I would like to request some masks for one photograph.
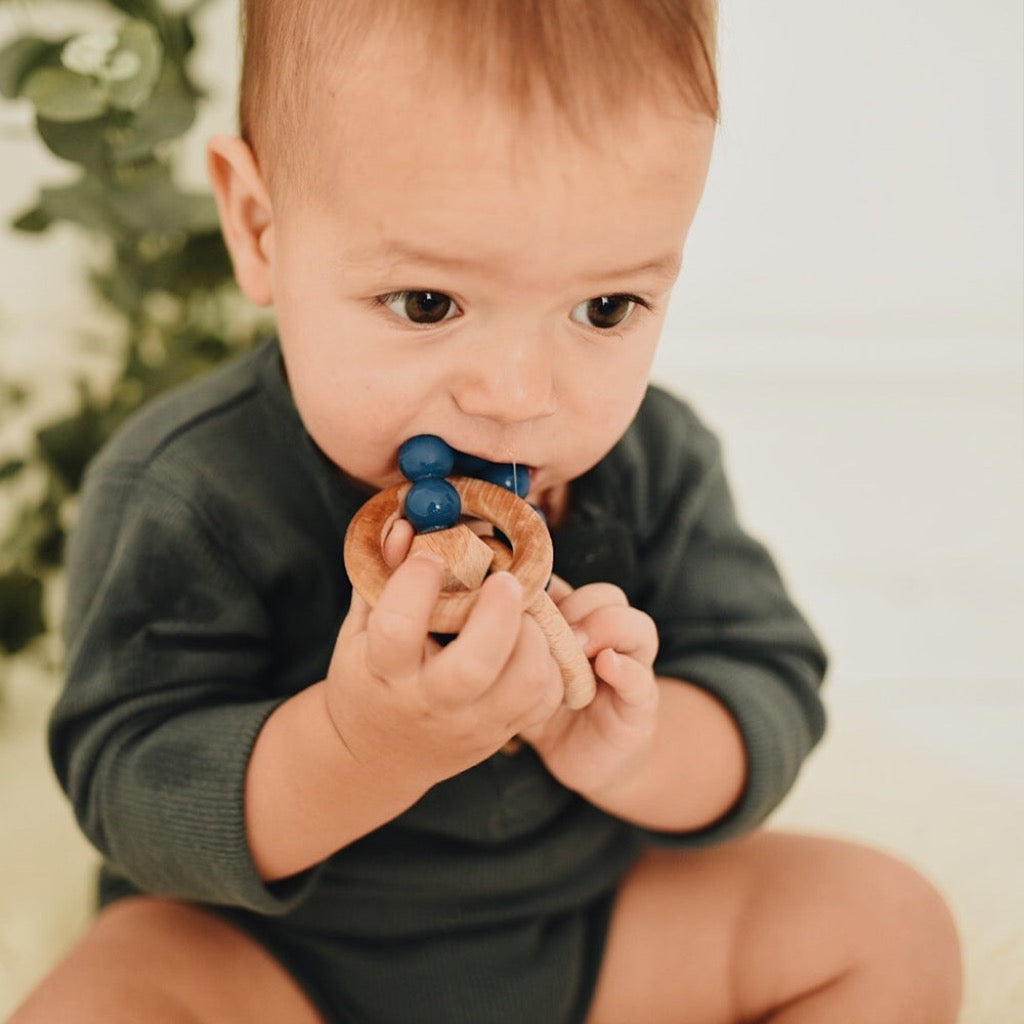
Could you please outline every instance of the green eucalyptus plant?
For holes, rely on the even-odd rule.
[[[159,0],[101,0],[118,15],[116,28],[53,40],[25,34],[0,48],[0,94],[9,101],[32,104],[39,140],[58,157],[77,166],[79,175],[71,184],[41,187],[33,206],[12,220],[16,231],[39,233],[58,223],[70,223],[99,244],[99,263],[83,269],[100,301],[115,313],[119,327],[107,341],[116,371],[108,386],[77,382],[77,405],[67,414],[36,429],[29,449],[0,457],[0,487],[16,496],[19,481],[32,474],[44,480],[30,499],[20,498],[9,531],[0,537],[0,652],[16,653],[48,630],[46,588],[59,578],[66,530],[87,463],[122,421],[148,399],[174,385],[203,373],[249,342],[265,326],[252,316],[237,292],[211,195],[183,190],[175,181],[176,142],[192,127],[203,92],[189,75],[188,60],[196,41],[194,19],[207,0],[171,11]],[[0,408],[24,407],[31,397],[24,385],[0,382]]]

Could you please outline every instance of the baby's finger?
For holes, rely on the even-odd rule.
[[[494,698],[495,708],[501,708],[501,716],[515,734],[547,721],[563,707],[565,688],[560,667],[552,656],[548,642],[535,620],[528,616],[522,618],[518,642],[503,672],[487,696]]]
[[[657,701],[658,695],[657,684],[650,668],[610,648],[605,648],[599,652],[594,662],[596,674],[613,690],[621,709],[641,710],[647,712]]]
[[[388,581],[375,608],[370,612],[366,629],[369,668],[383,678],[401,678],[417,671],[422,662],[430,617],[439,597],[443,575],[443,565],[435,554],[420,551],[409,558],[398,567]]]
[[[488,688],[500,674],[511,656],[517,642],[522,616],[522,587],[518,580],[509,572],[499,572],[491,575],[484,581],[473,609],[456,639],[445,647],[433,663],[439,672],[438,679],[445,679],[445,688],[452,698],[461,701],[473,699]]]
[[[593,583],[581,587],[571,592],[562,599],[553,598],[562,614],[572,626],[599,608],[607,606],[620,607],[629,607],[628,597],[618,586],[608,583]]]
[[[653,664],[659,645],[657,626],[647,614],[631,607],[613,606],[606,605],[598,608],[579,620],[572,623],[575,631],[585,637],[581,642],[588,657],[593,657],[602,649],[611,648],[649,667]]]
[[[339,632],[339,641],[363,632],[366,628],[371,608],[364,599],[353,589],[349,609]]]
[[[382,553],[387,566],[393,570],[404,561],[408,554],[415,534],[412,525],[407,519],[399,518],[392,525],[382,544]]]
[[[573,587],[560,577],[552,573],[547,592],[552,601],[557,605],[574,592]]]

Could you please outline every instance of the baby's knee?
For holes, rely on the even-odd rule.
[[[860,884],[853,888],[865,897],[859,909],[856,933],[858,937],[857,966],[870,986],[890,989],[894,1003],[905,1006],[903,1020],[942,1024],[956,1020],[962,992],[962,965],[960,944],[956,926],[947,903],[935,886],[909,865],[879,852],[853,847],[851,855],[856,861],[852,868],[860,877]]]

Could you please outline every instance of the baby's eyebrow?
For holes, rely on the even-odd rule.
[[[432,265],[442,269],[453,270],[464,270],[479,266],[480,260],[446,252],[437,252],[424,249],[403,242],[390,242],[380,251],[379,258],[387,262],[414,262]]]
[[[393,263],[414,262],[446,270],[461,271],[477,269],[482,265],[479,259],[446,252],[435,252],[402,242],[392,241],[379,251],[378,257],[382,262]],[[636,264],[609,270],[597,268],[579,275],[581,280],[598,281],[636,277],[647,274],[661,279],[672,280],[678,275],[681,265],[681,254],[675,251],[670,251],[659,256]]]
[[[681,267],[681,255],[676,252],[670,252],[651,260],[647,260],[639,264],[607,272],[594,273],[593,278],[625,278],[649,274],[660,278],[673,279],[677,276]]]

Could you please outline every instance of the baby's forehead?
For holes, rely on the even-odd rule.
[[[705,0],[609,0],[597,5],[588,0],[553,0],[528,8],[502,0],[346,0],[326,4],[318,0],[248,0],[241,105],[243,135],[259,150],[291,162],[301,130],[316,134],[341,119],[371,118],[388,105],[392,91],[411,81],[423,99],[423,117],[429,117],[432,97],[447,84],[445,102],[464,105],[467,116],[480,116],[481,104],[472,102],[485,94],[493,100],[489,115],[526,121],[537,108],[549,107],[559,112],[568,127],[578,131],[627,111],[638,98],[669,97],[713,117],[717,114],[710,40],[711,24],[697,15],[710,4]]]
[[[599,146],[581,142],[555,120],[516,132],[506,126],[482,133],[456,102],[441,102],[433,119],[415,118],[416,98],[403,93],[375,115],[361,114],[320,135],[309,159],[315,162],[300,187],[291,187],[287,206],[275,209],[282,252],[316,249],[325,277],[365,295],[405,288],[452,289],[455,295],[472,293],[480,302],[511,293],[555,307],[570,298],[634,288],[656,293],[675,277],[681,248],[702,187],[712,133],[706,123],[687,135],[653,114]]]

